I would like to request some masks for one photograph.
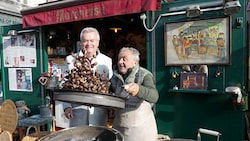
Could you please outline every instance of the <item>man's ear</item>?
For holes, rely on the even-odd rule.
[[[135,61],[135,65],[138,65],[140,63],[137,61]]]

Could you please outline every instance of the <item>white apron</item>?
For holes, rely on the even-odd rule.
[[[120,131],[124,136],[125,141],[157,141],[157,137],[158,133],[157,132],[157,128],[155,119],[154,114],[152,110],[151,104],[147,102],[136,97],[130,96],[128,100],[126,102],[126,107],[125,109],[117,110],[116,116],[114,120],[113,127],[114,128]]]

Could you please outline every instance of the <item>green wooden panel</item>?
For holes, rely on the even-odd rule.
[[[225,65],[209,65],[208,90],[217,89],[218,93],[208,92],[203,93],[187,92],[173,92],[169,91],[174,86],[179,84],[179,78],[175,79],[171,77],[171,73],[176,69],[180,73],[180,66],[165,66],[164,61],[164,23],[194,20],[194,19],[187,18],[184,14],[173,15],[175,16],[162,17],[158,24],[153,32],[148,32],[148,48],[155,47],[156,52],[152,56],[152,49],[149,49],[148,61],[153,57],[155,57],[155,69],[157,88],[160,94],[160,98],[156,105],[156,116],[158,125],[159,133],[168,135],[175,138],[189,138],[196,139],[197,129],[201,127],[216,130],[222,133],[221,141],[244,141],[244,130],[245,126],[244,115],[244,107],[239,107],[243,109],[235,109],[228,94],[225,94],[224,91],[227,86],[231,86],[240,85],[244,91],[246,84],[246,64],[247,66],[246,57],[246,26],[244,23],[243,28],[235,28],[235,22],[237,17],[242,17],[245,22],[246,20],[246,13],[244,8],[246,4],[244,0],[240,0],[242,8],[240,13],[232,15],[231,18],[232,25],[230,28],[232,33],[231,38],[231,64]],[[196,4],[202,2],[217,2],[219,1],[201,0],[195,0],[191,1],[185,0],[167,3],[163,3],[162,6],[161,11],[153,12],[153,16],[149,13],[147,13],[147,21],[148,27],[152,27],[151,21],[155,21],[158,16],[167,12],[170,7],[180,7],[189,4]],[[224,16],[222,9],[221,11],[206,12],[201,15],[200,18],[195,18],[195,20],[214,18]],[[208,141],[215,140],[214,137],[204,135],[203,141]],[[214,77],[219,66],[223,74],[219,77]],[[148,64],[149,68],[153,66],[152,64]],[[151,18],[155,16],[155,20]]]
[[[32,92],[20,91],[11,91],[9,88],[9,82],[14,81],[16,80],[10,80],[9,77],[8,71],[8,67],[4,67],[3,62],[3,49],[2,49],[1,50],[1,66],[2,70],[1,74],[2,80],[2,86],[4,95],[3,100],[10,99],[14,101],[19,100],[25,100],[25,101],[27,105],[31,110],[33,112],[30,114],[35,114],[39,113],[39,111],[38,106],[41,105],[41,85],[38,81],[38,79],[40,76],[41,72],[40,53],[40,44],[38,36],[38,34],[36,31],[36,53],[37,59],[36,57],[37,65],[36,67],[32,67],[32,84],[33,90]],[[2,37],[5,36],[7,36],[7,32],[11,29],[19,31],[25,29],[22,29],[22,25],[12,25],[8,26],[5,26],[1,27],[1,29],[2,33],[0,43],[1,41],[1,48],[2,48]]]

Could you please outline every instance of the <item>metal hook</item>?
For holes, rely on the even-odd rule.
[[[218,66],[216,73],[215,72],[215,77],[217,77],[221,76],[222,71],[221,71],[219,67]]]
[[[173,78],[177,78],[179,75],[177,71],[176,72],[176,68],[174,68],[174,72],[172,72],[172,76]]]

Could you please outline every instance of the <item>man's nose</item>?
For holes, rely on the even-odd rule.
[[[86,41],[86,44],[89,45],[90,43],[90,41]]]
[[[122,63],[123,61],[124,60],[120,59],[119,58],[118,63]]]

